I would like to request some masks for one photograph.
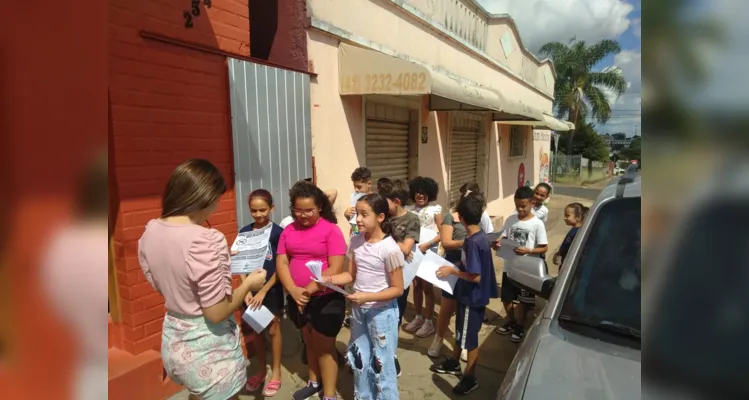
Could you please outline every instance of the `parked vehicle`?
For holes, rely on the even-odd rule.
[[[640,399],[641,353],[641,269],[640,256],[641,186],[638,167],[633,164],[622,177],[616,178],[602,192],[590,210],[556,278],[549,276],[541,260],[522,256],[505,264],[508,278],[518,285],[548,300],[546,307],[533,323],[508,370],[497,396],[497,400],[586,399]]]

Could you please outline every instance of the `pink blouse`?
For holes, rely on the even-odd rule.
[[[285,254],[289,259],[289,265],[290,273],[295,285],[299,287],[304,287],[312,281],[312,274],[306,266],[307,261],[318,260],[322,262],[324,272],[328,267],[328,257],[345,255],[347,248],[345,240],[339,226],[321,218],[314,226],[306,228],[299,226],[296,222],[286,227],[279,240],[277,254]],[[333,291],[329,289],[314,294],[323,295]]]
[[[168,310],[190,316],[198,316],[203,314],[202,309],[216,304],[232,293],[232,278],[230,270],[230,255],[225,236],[219,231],[192,224],[179,224],[169,223],[159,219],[154,219],[147,224],[145,232],[139,242],[139,261],[146,278],[156,290],[160,291],[165,299],[165,305]]]

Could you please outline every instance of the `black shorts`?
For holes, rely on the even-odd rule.
[[[288,317],[299,330],[308,324],[306,323],[311,323],[313,329],[319,333],[327,337],[336,337],[340,331],[345,317],[346,304],[344,296],[337,292],[317,296],[312,296],[303,313],[299,312],[296,301],[291,296],[287,296],[286,312]]]
[[[501,293],[500,297],[502,302],[505,303],[516,301],[520,302],[524,304],[533,305],[535,304],[535,295],[517,286],[507,277],[506,273],[503,272],[502,276]]]
[[[457,347],[467,350],[472,350],[478,348],[479,344],[479,333],[483,323],[486,307],[470,307],[459,303],[456,312],[456,343]]]
[[[455,295],[449,293],[442,289],[441,294],[443,298],[452,299],[456,299]]]

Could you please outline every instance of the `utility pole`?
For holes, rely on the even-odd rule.
[[[638,127],[640,126],[636,124],[635,127],[634,132],[634,136],[637,136],[638,132]]]

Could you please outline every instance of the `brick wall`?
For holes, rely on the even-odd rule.
[[[114,166],[110,179],[116,181],[115,204],[116,219],[113,237],[117,287],[121,317],[114,325],[113,345],[136,355],[149,349],[160,350],[161,325],[165,310],[162,297],[153,291],[141,272],[137,258],[137,242],[148,220],[158,217],[160,212],[160,197],[169,175],[176,165],[189,158],[206,158],[218,167],[231,187],[233,183],[233,162],[227,70],[225,57],[143,39],[139,30],[150,31],[181,40],[193,42],[245,56],[249,55],[250,30],[247,0],[213,0],[210,9],[200,4],[200,16],[192,18],[193,28],[186,28],[183,13],[191,8],[191,1],[149,0],[111,0],[109,4],[109,59],[111,152],[110,161]],[[229,189],[209,222],[215,228],[223,232],[229,241],[233,241],[237,229],[233,187]]]

